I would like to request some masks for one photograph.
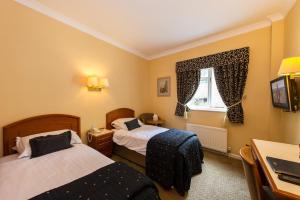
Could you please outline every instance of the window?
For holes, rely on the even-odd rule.
[[[217,111],[221,111],[225,112],[226,111],[226,107],[222,100],[222,99],[217,89],[216,83],[215,80],[213,68],[209,68],[205,69],[201,69],[201,75],[200,84],[195,94],[188,104],[187,104],[190,109],[195,110],[200,110]]]

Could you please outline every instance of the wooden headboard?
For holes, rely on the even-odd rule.
[[[34,134],[45,132],[58,130],[65,129],[70,129],[77,132],[80,137],[80,118],[75,116],[70,115],[58,114],[50,114],[46,115],[37,116],[21,120],[8,125],[3,128],[3,148],[4,156],[9,155],[15,153],[11,148],[15,146],[16,138],[17,136],[22,137]]]
[[[118,108],[120,109],[113,110],[107,113],[106,116],[106,129],[113,129],[112,125],[111,127],[111,122],[112,122],[117,119],[122,118],[129,118],[134,117],[135,113],[134,114],[134,110],[127,108]]]

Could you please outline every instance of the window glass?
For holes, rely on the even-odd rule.
[[[226,110],[226,107],[222,100],[222,99],[217,89],[217,88],[214,75],[213,68],[209,68],[205,69],[201,69],[201,75],[200,84],[195,94],[191,100],[187,105],[192,109],[199,110],[203,109],[207,110],[212,109],[217,109]]]

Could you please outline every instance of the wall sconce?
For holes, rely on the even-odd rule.
[[[283,59],[278,73],[279,76],[290,75],[290,78],[293,79],[297,77],[300,77],[300,57],[293,57],[289,58]]]
[[[89,76],[87,79],[87,87],[89,91],[100,91],[105,88],[108,88],[109,87],[109,83],[107,78],[101,78],[101,79],[97,76]]]

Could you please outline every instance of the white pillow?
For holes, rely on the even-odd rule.
[[[111,124],[113,127],[120,130],[120,129],[127,130],[129,129],[127,127],[125,123],[126,122],[130,121],[136,118],[120,118],[118,119],[113,121]],[[141,127],[143,124],[139,119],[138,122]]]
[[[16,137],[16,147],[15,145],[16,150],[19,154],[23,152],[24,150],[24,146],[21,140],[21,137]]]
[[[15,146],[11,148],[12,150],[17,151],[17,147]]]
[[[17,151],[18,151],[20,155],[19,154],[18,158],[29,157],[31,156],[31,149],[29,141],[30,139],[41,136],[53,135],[57,135],[63,133],[67,131],[71,131],[71,139],[70,144],[78,144],[82,143],[81,139],[80,138],[75,131],[74,131],[66,129],[62,130],[48,132],[45,132],[27,136],[23,137],[17,137],[16,139],[16,143]]]

